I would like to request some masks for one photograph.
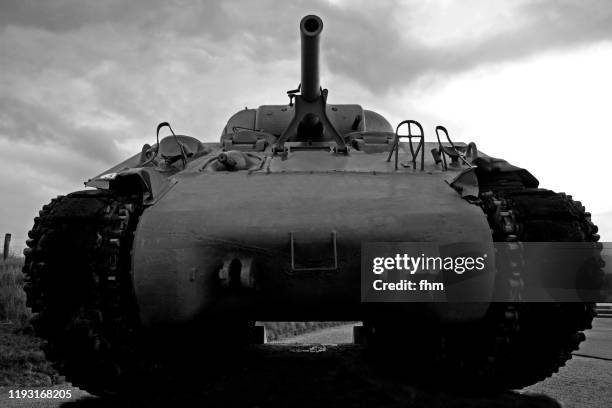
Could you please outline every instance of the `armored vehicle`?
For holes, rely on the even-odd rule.
[[[427,368],[437,382],[444,378],[501,389],[523,387],[551,375],[571,357],[596,313],[592,303],[519,303],[524,277],[521,267],[521,242],[593,242],[592,264],[575,281],[587,281],[591,288],[600,284],[601,266],[597,230],[581,203],[564,194],[539,188],[537,179],[526,170],[480,152],[473,143],[452,142],[443,126],[436,127],[436,141],[425,141],[424,130],[416,120],[406,120],[395,128],[380,114],[356,104],[330,104],[319,79],[319,43],[324,22],[316,15],[308,15],[301,20],[301,83],[288,93],[288,103],[241,110],[230,117],[217,142],[203,142],[195,137],[177,134],[166,121],[158,125],[156,143],[84,183],[90,188],[53,199],[34,220],[25,252],[26,291],[36,333],[46,340],[46,354],[71,383],[98,395],[126,391],[171,340],[193,353],[204,352],[207,343],[224,346],[214,350],[233,350],[255,340],[254,321],[364,321],[359,336],[373,353],[390,353],[392,362],[408,349],[411,359],[401,370]],[[483,242],[495,261],[494,284],[481,288],[485,297],[497,290],[506,291],[506,302],[362,302],[360,295],[361,247],[364,242]],[[495,253],[493,242],[509,242],[507,254]]]

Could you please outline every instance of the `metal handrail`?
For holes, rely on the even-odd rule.
[[[424,133],[423,128],[420,123],[414,120],[405,120],[400,122],[396,128],[393,146],[387,158],[387,162],[390,162],[392,154],[395,152],[395,170],[398,170],[398,165],[399,143],[400,139],[407,137],[409,141],[410,152],[412,157],[412,165],[413,169],[416,169],[416,160],[420,151],[421,155],[420,171],[424,171]],[[408,135],[402,135],[399,134],[400,127],[405,124],[407,124],[408,130]],[[417,126],[421,134],[413,135],[411,125]],[[416,151],[413,146],[412,138],[420,138]]]
[[[458,150],[450,138],[449,134],[447,130],[444,126],[439,125],[435,127],[435,131],[438,143],[438,150],[442,156],[444,166],[444,170],[447,170],[448,168],[445,156],[446,154],[442,145],[440,138],[439,132],[443,131],[445,135],[448,142],[453,150],[457,155],[463,162],[463,163],[469,167],[475,167],[466,159],[466,155],[469,153],[475,157],[477,157],[477,149],[475,143],[471,142],[468,146],[467,152],[463,153]]]

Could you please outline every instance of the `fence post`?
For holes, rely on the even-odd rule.
[[[3,259],[5,262],[9,254],[10,244],[11,239],[11,235],[10,233],[6,233],[4,239],[3,258]]]

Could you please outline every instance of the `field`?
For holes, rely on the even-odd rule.
[[[46,358],[40,348],[41,341],[33,336],[29,322],[31,314],[25,303],[25,294],[23,290],[23,277],[21,270],[23,262],[22,258],[11,256],[5,261],[0,260],[0,386],[17,385],[43,386],[63,382]]]
[[[25,294],[23,291],[23,275],[21,271],[24,259],[10,255],[6,261],[0,260],[0,322],[4,322],[9,321],[19,326],[24,326],[30,318],[30,311],[26,308],[25,299]]]
[[[262,322],[266,327],[267,339],[270,341],[278,340],[284,338],[290,337],[319,330],[325,328],[344,324],[348,323],[343,321],[321,322],[313,322],[309,321],[307,322]]]
[[[0,387],[13,385],[28,386],[45,386],[63,382],[63,378],[59,376],[46,359],[40,348],[41,340],[33,336],[32,328],[29,322],[32,315],[30,310],[26,306],[26,298],[23,289],[24,279],[21,270],[24,258],[12,256],[5,261],[0,261]],[[293,336],[344,323],[345,322],[264,322],[269,340],[271,341]]]

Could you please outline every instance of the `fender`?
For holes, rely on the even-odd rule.
[[[107,173],[90,180],[84,184],[88,186],[112,191],[122,195],[142,194],[143,204],[148,205],[153,204],[163,196],[177,181],[172,178],[166,177],[154,168],[143,167],[141,168],[128,168],[115,173]]]
[[[462,198],[471,199],[475,199],[479,197],[481,191],[487,191],[489,186],[493,184],[499,184],[500,180],[503,180],[505,184],[521,186],[527,188],[538,188],[539,182],[528,170],[513,165],[505,160],[496,158],[480,156],[471,161],[474,166],[462,171],[448,184],[452,187],[460,194]]]

